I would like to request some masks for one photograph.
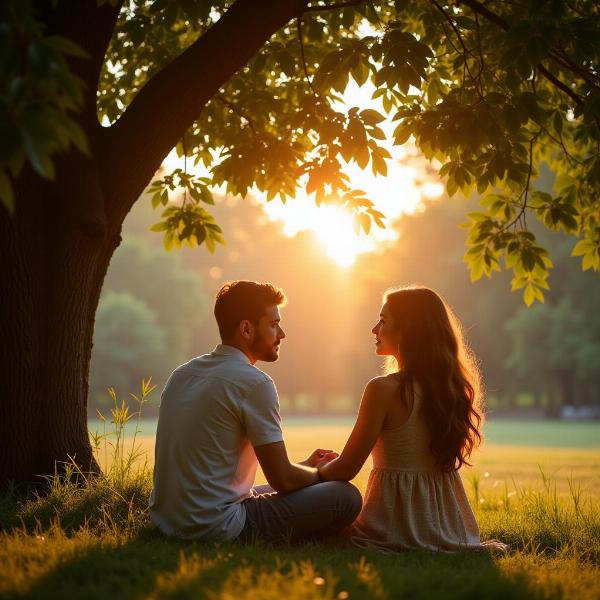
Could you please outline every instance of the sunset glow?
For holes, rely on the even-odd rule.
[[[336,206],[316,206],[312,200],[301,193],[284,204],[279,199],[268,202],[259,199],[271,221],[282,222],[285,235],[292,237],[302,231],[312,231],[328,257],[341,267],[349,267],[353,265],[358,255],[371,252],[385,244],[397,241],[399,234],[392,224],[404,213],[413,213],[423,200],[435,198],[443,193],[443,185],[436,181],[430,181],[425,173],[410,164],[404,147],[396,147],[382,141],[394,158],[388,162],[388,172],[386,177],[373,175],[370,166],[363,171],[354,162],[343,166],[349,177],[351,188],[363,190],[378,210],[386,216],[386,229],[373,226],[368,236],[356,233],[352,216],[347,210]],[[351,107],[373,108],[383,113],[380,103],[371,99],[373,88],[368,83],[360,87],[351,80],[343,95],[345,102],[336,106],[337,110],[346,111]],[[394,124],[387,120],[379,124],[390,140]]]
[[[390,226],[402,213],[412,213],[419,205],[423,196],[432,197],[441,194],[441,188],[431,187],[420,190],[416,184],[419,174],[416,169],[395,163],[389,163],[388,177],[374,177],[369,170],[363,171],[355,165],[348,165],[347,171],[353,186],[366,192],[368,198],[374,202],[376,208],[386,215],[386,229],[373,227],[369,235],[356,233],[352,215],[348,210],[338,206],[316,206],[314,201],[300,192],[295,199],[290,199],[284,205],[280,200],[260,201],[267,216],[273,221],[282,223],[284,235],[292,237],[303,231],[312,231],[328,257],[335,261],[340,267],[351,267],[359,254],[373,252],[379,245],[396,241],[399,236],[397,230]]]
[[[326,255],[343,269],[352,266],[358,255],[375,251],[378,247],[397,241],[400,236],[392,224],[403,214],[414,212],[423,200],[439,197],[443,192],[443,184],[434,180],[421,168],[415,167],[413,157],[407,157],[406,147],[413,149],[408,141],[407,146],[395,147],[388,143],[382,142],[392,155],[392,160],[388,161],[388,172],[386,177],[373,175],[370,166],[363,170],[354,163],[345,164],[343,168],[349,177],[351,188],[363,190],[374,205],[386,218],[386,229],[373,226],[369,234],[356,233],[353,216],[346,208],[334,205],[316,206],[312,197],[308,197],[300,189],[294,199],[288,199],[284,204],[279,198],[268,202],[263,194],[255,190],[253,194],[269,219],[273,222],[282,224],[284,235],[291,238],[304,231],[313,232],[316,241],[323,249]],[[344,112],[353,106],[373,108],[382,112],[380,104],[370,99],[373,89],[368,83],[360,88],[351,81],[344,94],[345,104],[335,107]],[[183,161],[173,149],[162,164],[166,169],[183,168]],[[390,139],[394,124],[386,120],[380,125]],[[188,160],[188,170],[196,172],[200,177],[209,175],[199,165],[191,167]],[[224,189],[214,192],[225,193]]]

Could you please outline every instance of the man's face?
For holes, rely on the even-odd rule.
[[[280,326],[281,319],[278,306],[273,305],[268,307],[255,328],[254,333],[254,337],[250,346],[250,351],[256,360],[268,362],[273,362],[278,359],[279,347],[281,340],[286,337],[284,332]]]

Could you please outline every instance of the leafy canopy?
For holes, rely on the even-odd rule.
[[[227,192],[244,196],[255,187],[269,198],[291,198],[302,187],[318,202],[339,203],[354,211],[358,225],[368,233],[372,222],[383,227],[383,217],[361,190],[353,190],[343,167],[350,161],[385,176],[390,155],[384,144],[383,119],[392,119],[396,125],[391,142],[400,146],[411,139],[425,156],[438,164],[449,195],[480,193],[482,209],[468,215],[466,257],[473,280],[504,268],[513,269],[512,289],[523,289],[525,304],[543,300],[552,261],[528,228],[527,219],[536,218],[551,230],[563,230],[578,239],[572,254],[582,257],[582,268],[600,271],[600,60],[600,6],[585,0],[460,1],[422,0],[309,2],[302,15],[274,34],[261,50],[202,107],[176,150],[208,170],[209,177],[198,178],[181,169],[154,181],[150,187],[153,205],[165,208],[157,228],[164,232],[166,246],[205,244],[211,252],[223,238],[207,207],[213,203],[212,188],[225,183]],[[0,194],[9,210],[13,207],[10,178],[17,176],[25,157],[39,174],[52,178],[52,154],[72,142],[87,151],[76,122],[79,90],[65,60],[79,51],[64,38],[48,38],[25,2],[9,1],[0,10],[4,30],[18,22],[20,35],[2,36]],[[115,122],[142,86],[224,14],[230,2],[199,0],[131,0],[124,3],[104,65],[97,96],[99,117],[106,125]],[[370,81],[381,110],[353,108],[341,112],[335,103],[351,78],[361,86]],[[547,163],[557,177],[552,195],[534,188],[540,164]],[[26,64],[14,57],[27,39]],[[187,192],[175,201],[173,192],[181,185]],[[184,81],[173,93],[186,93]]]

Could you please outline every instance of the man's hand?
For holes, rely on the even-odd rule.
[[[323,467],[333,460],[334,460],[339,457],[339,453],[331,451],[333,452],[327,452],[316,465],[317,469],[319,469]]]
[[[330,449],[324,449],[318,448],[304,461],[300,462],[299,464],[304,466],[315,467],[319,466],[324,460],[328,457],[324,464],[335,458],[340,455],[338,453]]]

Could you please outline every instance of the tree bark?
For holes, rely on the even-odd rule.
[[[119,241],[118,235],[97,235],[89,231],[67,208],[72,203],[68,199],[57,206],[51,187],[29,172],[19,180],[17,212],[13,217],[0,212],[0,280],[4,289],[0,332],[3,358],[0,362],[0,435],[2,451],[0,455],[0,488],[10,482],[43,484],[43,476],[52,474],[70,461],[85,473],[98,472],[87,434],[87,408],[88,378],[95,313],[103,280],[112,254]],[[84,189],[92,197],[100,182],[90,177],[79,176]],[[60,176],[54,185],[62,184]]]

